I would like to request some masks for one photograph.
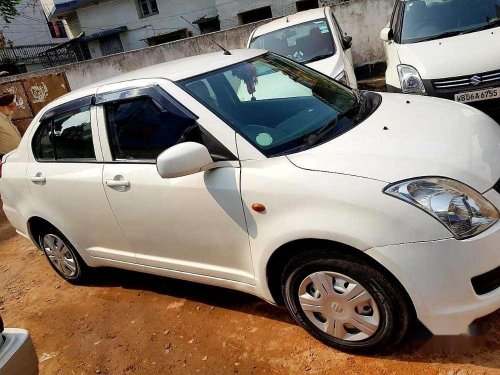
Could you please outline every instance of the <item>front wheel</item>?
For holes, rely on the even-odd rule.
[[[357,353],[376,353],[395,345],[402,339],[409,327],[411,311],[401,291],[385,276],[379,271],[355,258],[332,259],[324,252],[318,252],[314,255],[298,256],[289,262],[283,275],[282,290],[285,304],[297,323],[318,339],[330,346],[345,351]]]

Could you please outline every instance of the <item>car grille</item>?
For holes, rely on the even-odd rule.
[[[500,266],[488,272],[481,275],[475,277],[471,279],[471,282],[476,294],[481,295],[487,294],[487,293],[491,292],[500,287]]]
[[[435,91],[439,94],[443,94],[453,92],[460,92],[494,86],[498,84],[500,85],[500,70],[490,72],[445,79],[431,81]]]

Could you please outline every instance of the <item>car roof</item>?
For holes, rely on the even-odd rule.
[[[178,81],[213,71],[259,56],[267,52],[266,50],[250,49],[239,49],[235,50],[231,50],[231,55],[225,55],[223,51],[194,56],[170,61],[142,68],[129,72],[80,88],[60,97],[54,101],[43,110],[45,110],[85,96],[94,94],[97,88],[107,85],[134,80],[159,78],[166,79],[173,81]]]
[[[252,35],[252,37],[260,36],[274,31],[306,22],[324,18],[328,11],[329,7],[325,7],[323,8],[318,8],[300,12],[274,20],[257,28]]]

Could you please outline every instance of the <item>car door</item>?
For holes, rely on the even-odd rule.
[[[343,58],[345,63],[344,67],[349,79],[349,83],[351,84],[351,87],[357,87],[357,81],[355,73],[353,60],[352,53],[352,41],[348,45],[343,39],[349,35],[342,30],[341,26],[332,10],[331,12],[332,22],[333,20],[332,30],[335,30],[337,34],[340,41],[340,44],[344,54]]]
[[[99,127],[109,140],[102,145],[106,162],[103,175],[103,182],[110,204],[136,255],[137,262],[145,266],[253,284],[254,280],[246,223],[242,205],[240,187],[240,166],[236,156],[200,125],[200,119],[157,85],[148,85],[141,88],[133,88],[98,94]],[[219,164],[219,168],[182,177],[165,179],[159,175],[155,161],[161,152],[178,143],[186,141],[204,143]],[[228,128],[231,133],[228,138],[235,142],[234,132]]]
[[[128,244],[110,208],[102,183],[103,162],[95,118],[95,108],[91,104],[93,94],[48,110],[41,118],[39,126],[30,135],[31,150],[27,170],[27,182],[36,204],[37,215],[48,221],[61,231],[80,252],[86,251],[89,255],[100,258],[130,262],[135,262],[134,253],[128,250]]]
[[[386,74],[386,80],[388,85],[394,87],[400,87],[399,78],[397,67],[400,63],[398,52],[398,45],[396,41],[400,33],[399,30],[401,26],[401,13],[403,4],[399,1],[395,4],[394,8],[389,25],[392,31],[392,37],[389,41],[384,41],[384,48],[386,56],[387,69]]]

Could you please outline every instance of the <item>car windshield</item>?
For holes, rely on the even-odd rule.
[[[401,43],[413,43],[428,40],[447,37],[470,32],[481,30],[499,25],[500,13],[500,0],[409,0],[404,2],[403,19],[401,34]]]
[[[335,54],[335,48],[331,32],[326,20],[324,18],[288,27],[266,34],[254,38],[250,44],[250,48],[263,49],[279,54],[300,63],[306,63],[329,57]]]
[[[356,125],[351,113],[356,111],[359,101],[356,92],[313,70],[277,55],[269,53],[256,58],[180,82],[181,86],[225,121],[266,156],[274,156],[298,151],[319,141],[318,134],[322,141],[343,133]]]

